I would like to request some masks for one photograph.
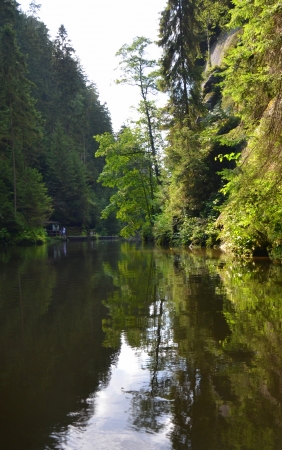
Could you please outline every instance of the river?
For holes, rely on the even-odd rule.
[[[279,450],[282,444],[282,267],[263,259],[242,263],[215,251],[185,251],[155,249],[141,244],[116,241],[91,241],[82,243],[61,243],[41,247],[2,249],[0,253],[0,448],[4,450],[139,450],[143,449],[242,450]]]

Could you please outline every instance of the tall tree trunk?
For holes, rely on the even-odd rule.
[[[180,47],[181,45],[180,52],[181,56],[182,76],[184,92],[185,114],[188,116],[189,112],[188,91],[186,78],[185,67],[185,54],[183,40],[183,20],[182,13],[183,15],[182,9],[182,5],[181,0],[180,0],[179,5],[179,10],[180,12],[179,17],[180,37]]]
[[[157,183],[160,184],[160,173],[156,157],[156,152],[153,133],[151,118],[149,110],[148,105],[147,97],[145,92],[141,80],[141,94],[144,102],[145,108],[145,113],[146,115],[148,128],[149,136],[151,151],[153,158],[154,167]]]
[[[13,174],[13,178],[14,198],[14,212],[16,218],[17,212],[17,189],[16,170],[15,151],[15,142],[14,133],[13,114],[13,109],[11,105],[10,106],[10,120],[11,134],[12,154]]]

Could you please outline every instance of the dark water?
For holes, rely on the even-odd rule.
[[[69,450],[116,449],[269,450],[282,449],[282,268],[263,260],[243,264],[211,252],[199,253],[168,251],[147,248],[140,245],[116,242],[61,243],[54,246],[0,251],[0,450]]]

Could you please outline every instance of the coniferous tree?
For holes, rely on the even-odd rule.
[[[0,178],[0,239],[8,232],[20,232],[25,227],[33,228],[42,225],[51,212],[51,198],[54,205],[53,218],[75,225],[88,224],[95,228],[100,226],[106,234],[105,225],[101,225],[99,216],[109,199],[111,190],[96,183],[98,178],[103,169],[104,161],[102,157],[98,161],[94,156],[98,146],[93,139],[93,135],[112,131],[110,116],[106,105],[100,103],[97,87],[86,79],[64,27],[60,27],[57,37],[54,42],[50,40],[46,26],[38,19],[39,7],[34,1],[26,14],[18,10],[19,4],[13,0],[0,0]],[[111,220],[105,223],[114,230]],[[47,194],[44,181],[49,189]]]
[[[55,40],[53,50],[53,76],[56,92],[56,100],[59,107],[57,110],[57,120],[59,120],[64,127],[67,134],[71,133],[71,119],[73,112],[73,103],[77,94],[79,93],[80,89],[84,87],[85,81],[83,73],[78,61],[75,57],[75,51],[71,44],[68,34],[64,26],[61,25]]]
[[[77,153],[72,140],[65,134],[62,126],[58,124],[52,136],[51,146],[47,159],[47,174],[46,174],[48,190],[53,199],[54,205],[54,219],[58,220],[66,224],[70,224],[77,225],[83,223],[87,223],[89,211],[88,210],[88,200],[89,192],[87,184],[85,170],[81,161]]]
[[[48,34],[48,30],[44,23],[42,22],[32,13],[31,15],[21,14],[16,23],[17,40],[21,51],[25,56],[28,69],[27,78],[32,82],[31,91],[32,95],[36,100],[36,108],[41,114],[45,121],[45,129],[48,133],[53,131],[56,99],[56,90],[54,89],[53,68],[53,44],[50,39]]]
[[[2,27],[6,24],[14,24],[17,12],[17,2],[13,0],[0,0],[0,27]]]
[[[201,38],[201,28],[198,19],[198,3],[194,0],[168,0],[167,5],[161,16],[159,33],[160,37],[158,45],[162,47],[163,53],[161,60],[161,73],[162,77],[161,86],[164,91],[169,93],[173,115],[180,118],[187,116],[193,116],[192,105],[198,95],[198,84],[200,77],[200,68],[194,63],[199,54],[199,45]]]
[[[21,175],[27,166],[32,166],[37,158],[37,149],[38,143],[41,137],[41,119],[35,108],[34,101],[30,94],[31,83],[26,77],[27,70],[24,58],[20,51],[16,41],[15,32],[10,25],[4,25],[1,35],[0,48],[1,71],[0,74],[0,97],[1,107],[0,111],[2,122],[2,134],[1,138],[2,158],[10,160],[13,171],[14,213],[16,218],[18,208],[17,201],[17,180]]]

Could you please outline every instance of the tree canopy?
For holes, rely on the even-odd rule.
[[[1,176],[0,235],[5,236],[5,240],[16,240],[26,228],[43,227],[48,219],[58,221],[66,225],[87,226],[94,228],[104,228],[100,220],[100,213],[110,194],[110,190],[97,185],[96,181],[103,166],[93,157],[98,146],[93,139],[94,134],[111,131],[111,121],[107,106],[100,103],[97,87],[87,79],[76,55],[64,25],[61,25],[54,41],[50,40],[47,28],[37,17],[40,6],[32,2],[27,15],[19,11],[17,2],[5,0],[0,3],[0,82],[0,142]]]
[[[0,162],[0,239],[6,240],[30,227],[43,226],[47,218],[72,226],[90,227],[104,233],[119,232],[126,236],[140,233],[161,243],[184,245],[221,245],[240,255],[268,254],[277,259],[282,258],[281,229],[281,76],[281,10],[279,1],[254,1],[168,0],[160,16],[158,45],[162,52],[159,62],[150,57],[151,40],[139,35],[116,51],[120,70],[117,84],[127,84],[140,93],[140,102],[135,106],[140,118],[127,124],[117,133],[113,133],[108,107],[100,103],[97,86],[87,78],[64,25],[60,25],[56,38],[51,41],[46,27],[38,18],[39,5],[32,1],[28,14],[23,14],[13,0],[1,0],[0,35]],[[160,90],[167,95],[167,104],[159,109],[156,99]]]

